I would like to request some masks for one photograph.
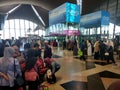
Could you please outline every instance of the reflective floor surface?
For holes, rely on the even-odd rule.
[[[73,57],[73,55],[72,51],[58,49],[56,48],[54,48],[53,51],[53,57],[55,61],[61,64],[61,69],[56,73],[57,81],[55,84],[48,84],[46,81],[45,83],[49,88],[49,90],[107,90],[108,86],[113,82],[120,79],[120,59],[119,61],[116,56],[115,54],[115,59],[117,63],[117,66],[116,66],[112,64],[107,64],[106,61],[100,60],[94,60],[93,57],[88,57],[86,61],[81,60],[78,58]]]

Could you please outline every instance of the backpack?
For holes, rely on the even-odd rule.
[[[26,70],[24,74],[25,76],[25,80],[28,81],[36,81],[37,80],[39,76],[36,70],[35,71],[35,67],[34,67],[30,70]]]

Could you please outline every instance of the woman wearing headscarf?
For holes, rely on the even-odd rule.
[[[15,76],[18,75],[22,76],[21,69],[19,63],[19,61],[13,57],[15,52],[13,48],[11,47],[6,47],[4,50],[4,55],[0,60],[0,89],[3,90],[17,90],[18,86],[17,88],[14,84]]]
[[[90,40],[87,40],[87,54],[88,56],[92,56],[92,45]]]

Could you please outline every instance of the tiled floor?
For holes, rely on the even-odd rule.
[[[79,58],[74,58],[72,54],[72,51],[57,49],[53,49],[54,57],[54,58],[57,62],[61,64],[61,68],[56,74],[57,79],[57,83],[53,84],[45,84],[49,86],[49,90],[106,90],[109,85],[113,82],[120,79],[120,60],[116,60],[116,61],[118,65],[116,66],[109,64],[107,65],[105,61],[98,60],[98,61],[93,60],[93,57],[88,57],[87,61],[83,61],[78,59]]]

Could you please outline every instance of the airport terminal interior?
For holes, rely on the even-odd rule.
[[[55,83],[49,83],[46,78],[46,75],[43,82],[39,84],[39,90],[120,90],[120,0],[0,0],[0,55],[1,59],[4,56],[3,52],[4,52],[2,45],[4,45],[4,48],[11,47],[16,44],[18,48],[20,53],[22,53],[19,59],[21,58],[24,53],[25,49],[24,45],[29,43],[32,49],[36,45],[38,45],[40,50],[40,55],[44,63],[45,55],[45,45],[48,44],[51,49],[52,54],[50,58],[60,65],[60,69],[54,74],[56,78]],[[29,83],[25,85],[26,89],[22,88],[17,89],[19,90],[34,90],[29,88]],[[1,81],[0,82],[0,90],[8,90],[3,88]],[[1,67],[0,65],[0,73],[1,71]],[[0,75],[0,80],[2,76]],[[1,66],[1,61],[0,64]]]

